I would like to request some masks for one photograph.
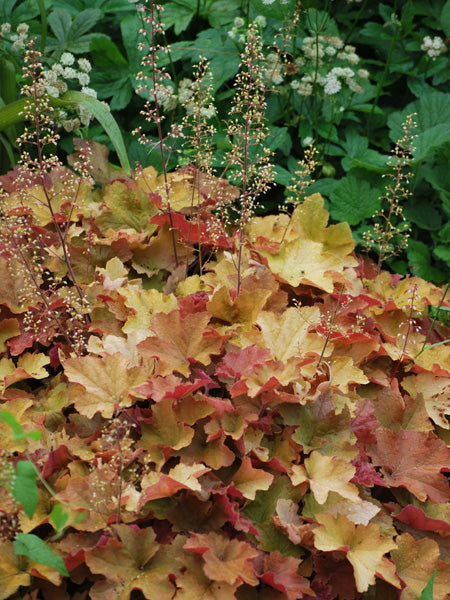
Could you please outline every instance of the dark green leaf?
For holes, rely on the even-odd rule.
[[[450,36],[450,0],[447,0],[447,1],[443,7],[442,10],[440,18],[440,24],[442,29],[446,35],[446,36]]]
[[[109,38],[103,35],[97,35],[91,39],[90,46],[90,51],[93,57],[95,66],[102,69],[107,68],[128,67],[127,61],[120,51],[116,44]]]
[[[363,220],[371,217],[380,209],[382,193],[380,189],[371,187],[369,183],[352,175],[348,175],[336,183],[330,198],[331,204],[331,214],[334,219],[346,221],[351,225],[357,225]]]
[[[430,230],[438,230],[442,225],[442,219],[439,212],[425,200],[413,204],[409,203],[405,206],[404,213],[407,220],[416,223],[420,228]]]
[[[19,533],[14,542],[14,548],[16,555],[23,555],[41,564],[55,568],[62,576],[69,576],[69,573],[62,558],[54,553],[42,539],[33,534],[29,534]]]
[[[407,250],[408,261],[411,267],[413,274],[432,282],[441,283],[446,280],[445,274],[431,264],[431,256],[429,247],[425,243],[410,239]]]

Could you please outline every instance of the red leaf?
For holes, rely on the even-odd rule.
[[[396,519],[410,526],[423,531],[443,531],[450,532],[450,525],[448,522],[438,519],[431,518],[426,515],[422,509],[413,505],[409,504],[401,510],[399,514],[394,515]]]
[[[297,572],[301,561],[292,557],[285,557],[280,552],[276,551],[264,556],[260,569],[262,581],[285,594],[288,600],[297,600],[302,597],[304,593],[313,593],[307,580]]]

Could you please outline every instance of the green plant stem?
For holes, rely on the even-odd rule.
[[[41,37],[40,50],[43,55],[45,51],[46,40],[47,36],[47,12],[46,8],[44,4],[44,0],[36,0],[39,7],[40,12],[41,28]]]
[[[427,349],[426,344],[432,332],[435,323],[439,315],[439,311],[442,306],[448,291],[450,287],[450,282],[448,282],[446,286],[440,302],[437,308],[437,310],[434,316],[421,349],[415,356],[415,359],[423,353]],[[438,343],[440,344],[445,343],[449,340],[442,341]]]
[[[397,42],[398,41],[397,36],[399,29],[398,25],[395,23],[395,32],[393,37],[392,37],[390,46],[386,60],[383,72],[379,80],[377,85],[375,98],[372,104],[371,110],[368,116],[366,128],[366,134],[368,137],[370,130],[370,126],[373,115],[376,108],[377,108],[379,99],[387,76],[389,69],[394,49]],[[396,1],[394,7],[394,13],[396,8]]]
[[[348,32],[343,45],[347,45],[348,42],[360,18],[360,17],[364,10],[366,6],[368,0],[363,0],[363,1],[355,18],[349,32]]]

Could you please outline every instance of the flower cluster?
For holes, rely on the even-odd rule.
[[[438,56],[446,52],[446,46],[444,41],[440,37],[436,36],[432,38],[430,36],[426,36],[423,38],[423,42],[421,46],[421,50],[425,51],[428,57],[430,57],[433,61]]]
[[[59,62],[53,64],[51,68],[42,71],[43,83],[43,90],[49,95],[56,98],[65,93],[69,88],[69,82],[76,82],[81,88],[81,92],[94,97],[97,95],[94,89],[88,87],[90,80],[91,63],[85,58],[79,58],[77,61],[78,68],[75,68],[75,57],[70,52],[64,52],[61,56]],[[82,125],[88,126],[94,115],[82,105],[77,105],[77,118],[68,118],[66,111],[61,111],[58,121],[68,133],[77,129]]]
[[[0,27],[0,40],[5,36],[10,36],[6,39],[11,42],[11,52],[19,51],[24,49],[28,36],[29,25],[25,23],[20,23],[16,29],[16,33],[9,35],[11,31],[11,24],[5,21]]]
[[[369,72],[363,68],[356,71],[352,68],[359,63],[360,59],[356,52],[356,48],[351,45],[345,45],[342,39],[336,36],[319,36],[317,37],[305,37],[302,42],[301,53],[293,62],[285,65],[285,73],[295,75],[303,71],[303,76],[294,78],[290,82],[290,86],[299,95],[305,97],[312,96],[316,84],[321,85],[325,96],[332,96],[340,92],[345,85],[351,92],[358,93],[363,92],[363,86],[357,81],[369,78]],[[272,79],[273,83],[281,83],[279,81]],[[337,61],[339,66],[333,66]]]
[[[233,22],[233,26],[231,30],[228,31],[228,36],[235,41],[240,44],[244,44],[246,40],[247,28],[244,19],[240,17],[236,17]],[[254,20],[252,24],[257,26],[258,28],[263,29],[267,26],[267,22],[266,18],[262,15],[257,15]]]

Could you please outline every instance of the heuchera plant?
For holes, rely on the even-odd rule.
[[[109,168],[104,148],[81,141],[73,164],[85,164],[86,152],[91,152],[91,172],[102,185],[90,190],[85,172],[77,179],[57,165],[45,177],[26,182],[15,171],[1,178],[3,196],[0,259],[1,427],[0,598],[63,598],[177,600],[197,598],[224,600],[419,598],[433,574],[433,600],[446,599],[450,572],[445,557],[449,523],[449,440],[450,352],[448,326],[428,316],[429,305],[449,308],[441,289],[417,277],[400,278],[357,256],[348,224],[330,225],[320,194],[307,197],[292,213],[259,217],[246,224],[244,243],[241,231],[208,229],[208,221],[218,197],[234,191],[225,181],[199,178],[191,167],[166,175],[171,189],[172,232],[161,204],[162,179],[151,166],[132,178]],[[39,259],[40,273],[35,296],[21,294],[32,269],[14,276],[18,258],[7,241],[21,236],[8,219],[25,227],[31,241],[29,261]],[[63,270],[54,223],[61,227],[71,267],[84,299],[77,319],[71,309],[72,276]],[[239,294],[236,247],[242,252]],[[54,217],[42,199],[51,192]],[[203,257],[200,275],[196,255],[200,246]]]

